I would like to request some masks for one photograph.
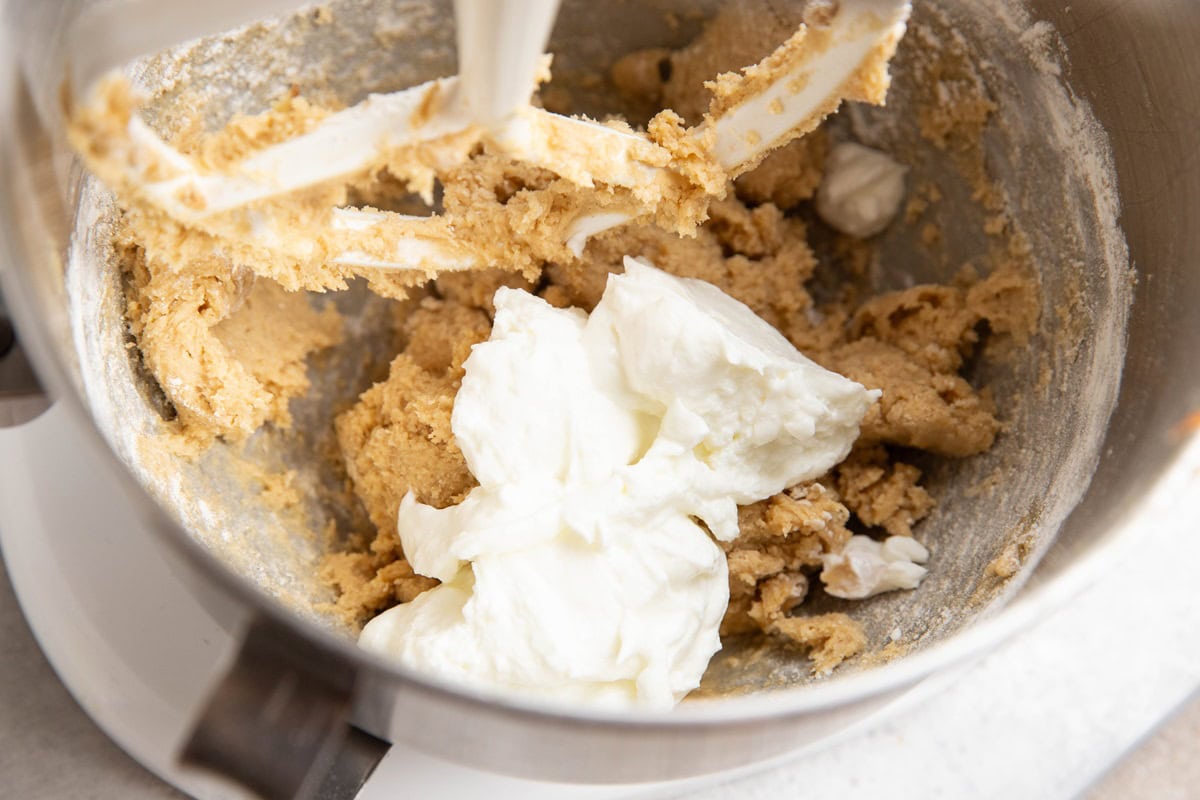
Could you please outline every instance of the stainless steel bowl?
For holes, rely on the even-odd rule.
[[[755,669],[730,669],[735,647],[717,662],[710,682],[721,696],[662,714],[569,713],[445,686],[364,653],[315,613],[314,548],[298,534],[286,554],[270,546],[274,532],[231,552],[210,535],[238,515],[261,513],[221,477],[221,451],[197,465],[172,465],[189,492],[170,495],[124,434],[154,419],[124,348],[117,273],[103,255],[104,197],[82,175],[63,146],[58,97],[69,56],[64,33],[85,3],[8,2],[2,96],[4,186],[0,189],[1,279],[24,349],[52,397],[92,426],[87,442],[128,485],[128,493],[158,533],[157,546],[230,634],[244,642],[239,658],[203,710],[183,757],[250,782],[267,796],[288,796],[331,765],[352,777],[367,769],[382,745],[345,727],[348,719],[363,731],[496,771],[578,782],[627,782],[694,775],[752,763],[825,738],[883,707],[920,678],[988,648],[1067,598],[1109,560],[1115,544],[1153,523],[1141,513],[1143,495],[1169,473],[1190,434],[1185,421],[1200,402],[1200,380],[1192,366],[1200,339],[1197,208],[1200,134],[1190,120],[1200,111],[1200,6],[1180,0],[1001,3],[944,0],[917,6],[916,21],[938,27],[939,8],[990,65],[984,72],[1003,121],[987,134],[988,160],[1031,240],[1044,289],[1043,323],[1031,357],[985,367],[1009,413],[1012,429],[987,456],[930,471],[940,510],[921,529],[937,558],[929,580],[917,592],[877,598],[858,612],[877,641],[900,620],[912,639],[905,657],[812,682],[795,654],[770,652]],[[334,3],[336,26],[313,26],[298,18],[148,59],[139,66],[142,81],[161,88],[152,107],[155,122],[166,127],[197,102],[212,123],[240,110],[258,110],[288,85],[330,81],[343,98],[454,71],[448,3]],[[566,2],[551,45],[566,80],[602,70],[614,57],[636,48],[685,42],[695,25],[688,12],[669,25],[663,11],[710,11],[714,4],[660,0],[643,4]],[[979,238],[949,234],[945,267],[918,259],[900,237],[890,247],[896,261],[876,282],[885,289],[909,280],[941,279],[984,246]],[[888,125],[870,111],[856,114],[857,134],[899,148],[923,148],[906,118],[903,51]],[[1015,542],[1026,555],[1023,569],[1008,582],[986,576],[986,564]],[[281,722],[267,720],[260,705],[285,675],[296,685]],[[30,391],[18,370],[0,370],[0,405]],[[584,110],[605,108],[612,99],[584,79],[579,95]],[[203,522],[188,497],[222,497],[214,522]],[[984,495],[972,488],[991,474],[1001,475],[1000,489]],[[305,418],[316,427],[329,411],[316,403]],[[281,460],[291,458],[284,444],[265,442]],[[1060,36],[1031,25],[1049,22]]]

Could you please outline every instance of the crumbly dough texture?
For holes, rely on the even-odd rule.
[[[796,613],[821,567],[823,554],[839,551],[851,534],[846,526],[852,514],[864,525],[895,535],[909,535],[935,504],[920,484],[920,469],[901,460],[892,447],[914,448],[956,458],[987,451],[1000,428],[993,403],[957,373],[980,342],[979,325],[1019,313],[994,299],[1013,277],[1000,271],[968,287],[924,286],[878,296],[853,308],[839,303],[818,309],[805,286],[817,264],[807,241],[805,224],[769,202],[754,207],[731,197],[712,206],[711,217],[694,238],[682,238],[650,225],[625,227],[595,238],[578,261],[547,264],[539,294],[553,304],[591,309],[600,300],[608,274],[620,271],[623,255],[644,256],[671,274],[707,280],[751,307],[813,359],[884,393],[868,416],[856,451],[826,476],[740,510],[741,536],[725,545],[730,571],[730,605],[721,629],[723,635],[757,631],[787,638],[810,652],[815,671],[826,672],[865,646],[861,627],[845,614],[810,616]],[[366,552],[331,556],[326,574],[343,591],[337,605],[348,621],[360,624],[388,605],[409,599],[421,585],[403,561],[395,532],[396,509],[406,491],[435,506],[456,502],[474,485],[448,425],[466,344],[488,337],[486,292],[464,291],[459,276],[438,284],[442,299],[426,301],[409,322],[416,336],[393,364],[390,378],[370,391],[338,421],[339,438],[357,490],[380,531]],[[1023,304],[1025,293],[1010,298]]]
[[[806,615],[802,607],[826,554],[838,551],[850,537],[850,517],[873,530],[906,537],[933,508],[934,500],[920,484],[921,470],[903,460],[896,448],[916,449],[947,457],[963,457],[987,451],[1002,427],[990,395],[971,386],[958,372],[981,345],[981,330],[1023,342],[1035,331],[1038,312],[1036,283],[1021,258],[1000,259],[990,276],[946,286],[919,286],[858,302],[846,301],[818,308],[806,287],[817,265],[803,221],[787,212],[812,197],[820,182],[829,142],[821,130],[780,149],[735,183],[735,194],[709,204],[708,218],[693,237],[681,237],[652,224],[630,225],[593,238],[581,258],[546,258],[538,293],[554,305],[593,308],[601,297],[608,274],[620,271],[624,255],[644,256],[669,273],[706,280],[748,305],[814,360],[884,393],[869,413],[854,453],[825,477],[739,510],[740,537],[725,545],[730,573],[730,604],[720,632],[727,635],[756,631],[790,640],[809,652],[815,672],[828,672],[866,644],[862,627],[845,614]],[[613,81],[631,99],[673,108],[683,120],[698,120],[710,106],[708,77],[760,59],[796,21],[778,19],[778,27],[746,25],[755,15],[736,9],[723,13],[694,44],[678,52],[652,50],[629,55],[614,66]],[[401,479],[381,481],[369,476],[359,491],[381,530],[369,553],[332,556],[332,566],[357,558],[391,562],[374,572],[361,568],[357,581],[346,568],[335,575],[343,594],[337,605],[350,621],[358,623],[413,592],[413,577],[395,543],[394,511],[407,490],[434,504],[454,501],[441,483],[450,475],[458,492],[469,488],[465,466],[452,442],[437,450],[436,458],[456,462],[452,468],[410,470]],[[405,350],[384,387],[407,392],[420,385],[437,386],[421,403],[447,402],[451,393],[442,382],[456,373],[454,363],[428,363],[429,380],[414,381]],[[443,300],[424,309],[445,321],[463,317],[463,306],[490,313],[489,292],[462,292],[464,276],[449,276],[437,283]],[[977,116],[991,111],[977,90],[962,116],[947,116],[927,134],[938,144],[977,125]],[[372,393],[339,421],[339,431],[371,417]],[[363,458],[362,435],[341,439],[348,464]],[[458,331],[429,319],[422,324],[448,337],[442,352],[452,352]],[[385,457],[397,464],[420,448],[395,437],[389,446],[408,449]],[[866,251],[856,243],[845,242],[847,252]]]
[[[802,214],[790,213],[812,197],[821,179],[829,138],[820,130],[775,152],[718,199],[699,204],[685,193],[664,200],[673,225],[650,216],[592,238],[580,259],[565,249],[563,230],[578,209],[580,191],[569,180],[482,150],[444,175],[446,214],[471,241],[488,242],[484,270],[439,275],[364,272],[373,291],[401,299],[422,282],[427,295],[402,320],[404,346],[391,363],[389,375],[336,419],[337,439],[349,478],[376,530],[338,532],[352,546],[326,556],[321,575],[338,593],[335,610],[353,627],[396,603],[408,602],[437,582],[415,574],[403,555],[394,520],[406,493],[439,508],[459,502],[475,484],[451,431],[451,411],[470,346],[489,338],[494,290],[503,284],[535,291],[553,305],[593,308],[625,255],[644,257],[669,273],[706,280],[752,308],[810,358],[883,394],[863,422],[861,438],[850,457],[820,478],[739,510],[740,537],[726,544],[731,596],[721,635],[757,632],[791,641],[810,654],[815,672],[826,672],[865,647],[863,628],[845,614],[805,615],[802,603],[815,588],[823,557],[844,547],[852,519],[880,534],[910,536],[935,503],[902,453],[913,449],[955,459],[985,452],[1003,427],[989,393],[972,386],[959,372],[989,336],[1025,342],[1038,320],[1037,288],[1018,242],[990,275],[945,286],[918,286],[857,302],[851,297],[819,306],[806,287],[817,266]],[[264,423],[288,425],[288,400],[307,390],[303,364],[308,353],[337,343],[341,324],[334,310],[314,311],[300,291],[343,287],[350,270],[315,270],[252,251],[223,251],[201,236],[184,237],[175,223],[143,207],[129,212],[125,255],[131,277],[128,315],[146,363],[178,411],[177,428],[195,444],[246,436]],[[614,67],[614,83],[645,104],[675,109],[656,116],[648,129],[653,140],[672,148],[685,120],[697,121],[763,77],[752,73],[711,78],[760,59],[797,26],[771,3],[755,2],[763,17],[732,6],[694,44],[675,53],[659,50],[631,54]],[[183,136],[183,146],[217,166],[312,124],[328,112],[291,97],[275,110],[275,119],[238,120],[217,137]],[[923,116],[921,123],[934,143],[954,150],[957,135],[982,126],[991,108],[975,95],[961,117]],[[313,212],[355,194],[387,200],[385,186],[400,192],[413,187],[377,176],[369,182],[310,191]],[[633,206],[623,193],[598,187],[587,202],[621,208]],[[887,89],[880,79],[860,86],[864,97]],[[843,252],[862,255],[862,245],[842,240]],[[806,5],[818,24],[823,2]],[[252,262],[260,278],[232,266]]]

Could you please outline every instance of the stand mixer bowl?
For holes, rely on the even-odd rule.
[[[282,549],[270,516],[227,479],[217,455],[155,471],[140,456],[134,433],[158,415],[126,346],[119,272],[105,254],[106,198],[79,170],[64,147],[58,103],[65,29],[83,4],[8,3],[6,21],[10,45],[3,80],[5,186],[0,191],[3,286],[25,349],[49,393],[91,432],[82,443],[125,482],[130,500],[152,525],[156,547],[240,650],[211,696],[196,705],[197,724],[182,752],[185,760],[239,779],[266,797],[309,791],[328,769],[364,772],[384,745],[361,732],[497,771],[543,779],[601,783],[661,780],[739,767],[827,738],[882,708],[922,677],[985,650],[1062,602],[1110,563],[1118,545],[1154,522],[1139,514],[1141,497],[1170,473],[1191,434],[1185,422],[1200,405],[1200,380],[1191,366],[1199,345],[1200,229],[1190,224],[1200,193],[1199,135],[1189,121],[1200,109],[1200,10],[1181,0],[1012,4],[946,0],[916,8],[915,23],[939,28],[943,12],[978,52],[1001,124],[987,133],[988,162],[1030,239],[1043,287],[1042,327],[1032,346],[1050,370],[1044,381],[1034,357],[985,368],[1012,423],[993,451],[974,460],[931,468],[930,481],[940,509],[920,529],[936,560],[920,591],[876,598],[859,613],[873,642],[900,623],[914,638],[902,658],[812,681],[803,658],[770,649],[747,665],[751,643],[731,643],[710,668],[706,698],[666,714],[571,712],[448,686],[367,654],[321,616],[312,539],[284,530],[292,546]],[[142,83],[161,88],[148,112],[165,129],[198,107],[208,124],[264,108],[289,85],[334,92],[343,101],[455,72],[450,3],[332,3],[335,25],[313,26],[302,16],[144,60],[137,68]],[[615,100],[588,77],[635,48],[682,45],[695,33],[695,10],[708,15],[717,4],[660,0],[644,4],[566,2],[550,43],[556,70],[583,112],[613,109]],[[948,278],[984,244],[946,224],[946,259],[920,258],[901,237],[885,243],[888,270],[874,289]],[[853,114],[854,133],[894,151],[920,147],[903,79],[913,54],[901,46],[890,108]],[[1029,44],[1038,19],[1061,31],[1066,67],[1057,69],[1053,47],[1034,59]],[[1022,568],[1007,582],[988,577],[987,564],[1014,545],[1024,554]],[[321,400],[296,411],[299,426],[327,425],[337,394],[318,391]],[[266,720],[261,707],[286,675],[295,685],[282,717]],[[353,291],[338,301],[371,320],[372,300]],[[304,469],[303,453],[267,439],[275,457]],[[333,366],[314,378],[318,387],[354,385]],[[231,546],[219,534],[237,519],[250,533]],[[983,495],[972,488],[997,473],[1000,487]],[[1180,498],[1188,514],[1198,501]]]

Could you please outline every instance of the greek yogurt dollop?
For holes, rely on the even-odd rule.
[[[495,297],[495,323],[490,340],[473,348],[453,410],[452,430],[478,485],[460,505],[438,510],[406,496],[398,514],[398,532],[413,569],[443,582],[411,602],[390,609],[366,624],[359,644],[429,674],[483,688],[600,707],[670,708],[696,686],[719,642],[718,629],[729,599],[725,556],[712,537],[727,541],[737,536],[737,505],[760,500],[824,473],[849,453],[862,418],[879,394],[814,364],[747,307],[705,282],[671,276],[642,261],[626,258],[624,274],[610,276],[603,298],[590,317],[578,309],[558,309],[522,290],[500,288]]]
[[[823,220],[837,230],[860,239],[867,239],[884,231],[897,214],[905,195],[905,180],[908,169],[884,152],[851,142],[835,145],[826,162],[826,172],[816,194],[816,210]]]

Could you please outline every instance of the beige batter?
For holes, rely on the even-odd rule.
[[[741,536],[725,545],[730,571],[730,602],[721,634],[755,631],[792,640],[810,652],[816,671],[826,672],[866,645],[861,626],[843,614],[805,615],[802,606],[826,553],[839,551],[849,537],[851,520],[881,532],[909,537],[935,503],[897,447],[958,459],[986,451],[1003,428],[989,393],[972,386],[958,373],[987,340],[1022,342],[1034,332],[1038,316],[1037,287],[1019,238],[973,156],[991,106],[976,84],[955,106],[922,117],[922,132],[979,182],[979,199],[996,215],[993,234],[1008,236],[986,278],[966,274],[952,286],[919,286],[863,300],[847,289],[841,299],[818,306],[806,287],[818,265],[801,212],[819,185],[829,141],[822,129],[775,152],[756,169],[740,177],[730,195],[707,205],[707,220],[688,238],[647,220],[598,235],[577,260],[564,248],[559,220],[579,191],[557,176],[480,151],[445,176],[447,213],[469,221],[471,237],[493,242],[489,263],[506,268],[442,275],[422,289],[425,295],[399,323],[405,344],[392,363],[389,375],[337,418],[336,431],[345,469],[376,530],[340,532],[358,547],[326,556],[322,577],[338,590],[337,611],[352,627],[436,584],[412,572],[401,550],[394,524],[400,499],[411,490],[420,501],[442,507],[458,502],[475,485],[449,427],[451,411],[470,347],[490,336],[491,296],[500,284],[531,289],[555,305],[593,308],[624,255],[642,256],[672,274],[706,280],[748,305],[810,358],[884,394],[866,418],[854,453],[826,476],[740,510]],[[288,426],[288,400],[306,392],[305,357],[338,342],[341,322],[333,309],[315,310],[299,289],[337,289],[350,272],[314,274],[267,265],[257,278],[205,253],[203,238],[182,243],[177,226],[153,212],[134,209],[127,217],[126,263],[131,278],[128,316],[147,365],[179,412],[175,427],[189,446],[243,438],[265,424]],[[614,66],[613,80],[633,103],[678,111],[656,117],[651,134],[659,142],[757,80],[754,75],[704,82],[769,53],[795,21],[762,26],[743,5],[723,13],[696,43],[678,52],[648,51],[627,56]],[[326,112],[289,97],[270,116],[238,120],[216,137],[181,141],[214,165],[301,130]],[[375,292],[402,298],[424,275],[366,274]],[[938,194],[935,186],[913,194],[906,219],[915,226]],[[314,190],[313,203],[341,202],[364,187],[343,188]],[[927,68],[950,80],[962,66],[951,55]],[[689,209],[679,219],[703,218],[702,208],[683,198]],[[370,187],[372,202],[387,201],[380,182]],[[842,242],[849,253],[862,245]]]

